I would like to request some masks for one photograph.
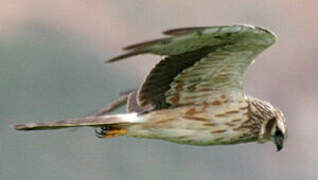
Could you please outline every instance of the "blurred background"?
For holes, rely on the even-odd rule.
[[[309,180],[318,178],[318,139],[316,134],[318,130],[317,110],[318,104],[318,60],[317,12],[318,0],[268,0],[264,1],[249,0],[241,1],[202,0],[198,2],[177,0],[171,1],[156,1],[138,0],[130,1],[108,0],[57,0],[53,1],[25,0],[3,0],[0,9],[0,180],[23,179],[41,180],[50,179],[92,179],[96,180],[129,179],[135,180],[148,179],[154,180],[169,179],[189,180],[194,179],[252,179]],[[237,24],[243,23],[262,26],[273,30],[278,36],[277,43],[259,56],[246,75],[245,89],[249,94],[268,101],[282,109],[288,121],[289,134],[285,149],[277,154],[272,142],[261,145],[254,143],[228,146],[200,147],[182,145],[156,140],[137,139],[126,137],[107,139],[97,139],[92,128],[84,128],[37,132],[15,132],[10,125],[34,121],[43,122],[85,116],[103,107],[109,102],[117,97],[118,92],[138,87],[149,70],[159,61],[160,57],[145,55],[112,64],[103,64],[104,60],[121,53],[121,47],[138,42],[162,37],[161,32],[170,28],[189,26],[203,26]],[[125,112],[123,107],[117,112]]]

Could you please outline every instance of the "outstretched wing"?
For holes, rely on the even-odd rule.
[[[265,29],[248,25],[235,25],[231,26],[201,27],[175,29],[164,32],[172,37],[155,40],[126,47],[125,50],[131,50],[126,54],[110,59],[109,62],[115,61],[135,55],[147,53],[168,56],[158,63],[147,77],[139,91],[137,99],[140,106],[145,109],[162,108],[192,104],[199,104],[210,103],[219,104],[222,99],[228,101],[237,101],[243,99],[243,76],[249,66],[257,55],[275,42],[275,35],[269,31]]]

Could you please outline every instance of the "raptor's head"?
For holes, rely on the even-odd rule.
[[[278,151],[279,151],[283,148],[284,142],[287,136],[287,126],[286,124],[284,115],[279,108],[275,107],[269,103],[255,98],[249,98],[250,110],[250,119],[254,120],[254,122],[262,122],[258,125],[260,125],[258,133],[258,142],[263,143],[269,141],[273,141],[276,146],[277,150]]]
[[[286,126],[284,114],[277,108],[275,108],[275,116],[271,119],[269,121],[266,128],[269,128],[270,133],[271,137],[270,137],[271,139],[275,144],[277,148],[277,151],[279,151],[283,148],[284,142],[287,136],[287,126]]]
[[[260,133],[260,136],[264,139],[273,141],[276,146],[277,150],[278,151],[279,151],[283,148],[284,142],[287,136],[287,126],[285,121],[285,117],[281,110],[276,107],[271,106],[273,105],[267,104],[271,113],[269,114],[272,114],[266,118],[268,119],[265,119],[262,129]]]

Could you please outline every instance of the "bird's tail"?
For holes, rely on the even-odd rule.
[[[86,117],[67,120],[51,122],[37,123],[30,123],[14,125],[13,128],[17,130],[29,131],[30,130],[48,130],[64,128],[75,127],[86,126],[97,127],[101,127],[101,131],[97,132],[98,136],[102,138],[119,136],[127,133],[126,128],[131,125],[138,123],[142,121],[141,117],[137,116],[137,113],[128,113],[126,114],[109,115],[99,116],[92,116]]]

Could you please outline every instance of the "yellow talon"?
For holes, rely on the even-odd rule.
[[[127,131],[126,129],[112,129],[108,130],[104,133],[103,133],[98,136],[100,138],[110,138],[119,136],[124,135],[128,132]]]

